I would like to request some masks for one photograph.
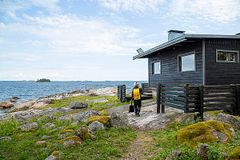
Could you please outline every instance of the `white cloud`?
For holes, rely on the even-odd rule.
[[[36,7],[47,10],[49,14],[50,13],[57,13],[61,10],[60,9],[58,5],[58,0],[24,0],[26,1],[16,0],[13,1],[9,0],[0,0],[0,14],[1,12],[3,13],[10,17],[15,19],[17,18],[16,13],[18,11],[24,11],[34,6],[35,7]]]
[[[240,17],[240,0],[173,0],[169,1],[161,0],[98,0],[99,4],[104,7],[114,12],[122,12],[126,11],[140,13],[145,13],[143,12],[149,13],[153,12],[160,13],[164,16],[177,17],[181,19],[184,19],[189,17],[193,19],[201,19],[220,22],[225,23],[233,21]]]
[[[10,24],[6,24],[6,28],[3,28],[2,32],[9,33],[18,35],[20,33],[24,34],[24,36],[20,35],[22,37],[15,37],[23,40],[19,42],[26,46],[26,48],[37,47],[41,47],[47,49],[51,53],[74,54],[101,54],[122,55],[135,54],[135,49],[139,47],[148,47],[153,45],[139,41],[140,33],[139,29],[129,26],[125,25],[113,24],[102,20],[96,19],[82,19],[74,16],[66,15],[53,16],[43,17],[32,17],[25,15],[25,19],[23,23],[18,22]]]
[[[101,4],[100,5],[113,11],[118,11],[116,12],[123,11],[129,11],[133,12],[142,13],[151,11],[155,12],[159,11],[159,7],[160,7],[164,4],[165,0],[99,0],[97,1]]]
[[[188,17],[203,19],[212,21],[216,21],[224,23],[230,22],[235,20],[240,17],[240,1],[238,0],[174,0],[171,5],[170,8],[169,14],[172,16],[177,16],[181,18]]]

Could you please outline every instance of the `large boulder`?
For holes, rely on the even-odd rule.
[[[23,120],[23,121],[28,119],[31,118],[41,115],[42,115],[43,111],[41,110],[30,109],[26,111],[21,111],[10,113],[11,117],[17,120]]]
[[[13,103],[9,101],[4,101],[6,102],[1,102],[0,104],[0,108],[4,109],[8,109],[13,107],[15,105]]]
[[[126,114],[119,113],[117,112],[113,112],[110,117],[110,122],[111,126],[119,128],[123,128],[128,127],[128,118]]]
[[[74,109],[83,109],[88,107],[88,103],[84,102],[71,102],[71,105],[70,103],[69,108]]]
[[[195,123],[197,124],[190,125],[178,131],[177,135],[177,139],[178,143],[186,143],[187,145],[192,147],[197,145],[199,143],[204,143],[218,141],[224,143],[231,141],[234,138],[235,134],[235,133],[231,125],[219,121],[213,120],[208,120],[210,121]]]
[[[27,110],[28,109],[33,105],[35,101],[33,100],[31,101],[29,101],[17,104],[18,105],[14,105],[16,106],[10,110],[10,112],[14,112]]]
[[[235,116],[227,114],[221,113],[220,112],[217,116],[217,120],[222,122],[227,123],[231,125],[233,125],[231,126],[235,129],[240,129],[240,122]]]
[[[90,130],[94,132],[100,130],[104,130],[105,129],[104,124],[103,124],[98,121],[93,121],[95,122],[90,123],[88,127],[89,127]]]
[[[90,111],[81,112],[72,114],[72,117],[73,121],[77,121],[82,122],[80,121],[84,122],[87,122],[89,117],[97,115],[101,115],[100,114],[98,111],[92,110],[88,110]]]
[[[108,116],[95,115],[88,118],[88,123],[91,123],[97,121],[107,126],[110,124],[110,117]]]
[[[26,132],[30,131],[34,131],[34,130],[38,129],[38,123],[34,122],[30,123],[23,124],[22,126],[20,126],[21,131],[26,131]]]

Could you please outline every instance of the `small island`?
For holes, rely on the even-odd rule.
[[[50,79],[42,78],[43,79],[39,79],[35,82],[50,82]]]

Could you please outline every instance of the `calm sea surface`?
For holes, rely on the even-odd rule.
[[[0,81],[0,101],[3,101],[8,99],[14,96],[20,97],[19,101],[23,101],[37,98],[42,97],[53,94],[59,93],[68,92],[80,89],[94,89],[108,87],[117,87],[117,85],[125,84],[129,90],[131,87],[132,89],[134,81],[61,81],[55,81],[48,83],[49,82],[44,83],[31,81]]]

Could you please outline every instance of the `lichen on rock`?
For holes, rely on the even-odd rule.
[[[234,148],[229,155],[229,159],[240,159],[240,146],[238,146]]]
[[[177,136],[177,141],[180,143],[184,143],[191,147],[195,146],[199,143],[203,143],[210,142],[219,141],[223,143],[224,143],[228,142],[232,140],[234,136],[234,130],[233,130],[231,125],[221,122],[214,120],[208,120],[210,121],[195,123],[197,124],[190,125],[178,131]]]
[[[108,116],[92,116],[88,118],[88,123],[93,123],[91,122],[97,121],[105,125],[109,125],[110,119],[110,117]]]

